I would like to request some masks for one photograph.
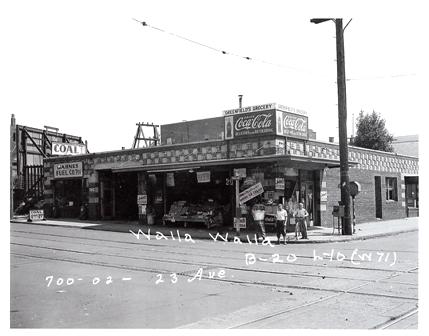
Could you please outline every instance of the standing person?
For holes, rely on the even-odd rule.
[[[261,233],[264,241],[266,236],[265,231],[265,227],[264,223],[265,215],[265,206],[262,204],[257,203],[253,206],[252,211],[252,215],[254,220],[257,225],[258,230],[257,235],[258,240],[259,238],[259,233]]]
[[[276,223],[277,239],[277,243],[280,244],[280,235],[282,235],[284,240],[284,244],[286,245],[286,224],[287,216],[288,216],[287,212],[284,208],[283,210],[283,206],[280,202],[280,204],[278,204],[278,207],[276,215]]]
[[[295,237],[298,238],[297,234],[298,228],[301,233],[302,237],[302,239],[308,239],[307,236],[306,218],[309,215],[306,209],[304,208],[303,203],[299,203],[298,208],[295,212],[294,215],[296,222]]]

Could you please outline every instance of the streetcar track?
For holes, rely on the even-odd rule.
[[[86,237],[75,237],[81,239],[87,239],[97,241],[104,241],[113,242],[119,244],[130,244],[137,245],[141,247],[138,251],[148,251],[143,247],[149,247],[153,246],[160,247],[167,247],[166,245],[158,244],[144,243],[127,242],[112,240],[108,240],[98,239]],[[337,268],[359,270],[389,272],[393,271],[391,269],[377,268],[364,267],[360,266],[359,267],[347,265],[332,265],[324,264],[319,267]],[[165,252],[174,254],[178,254],[192,256],[201,256],[201,253],[191,253],[179,251],[170,252],[170,251],[161,250],[149,249],[149,251],[154,252]],[[309,264],[294,262],[294,265],[309,267],[314,267],[314,264]],[[229,250],[217,249],[217,251],[221,251],[231,253],[243,253],[243,251]],[[72,239],[68,236],[62,235],[44,234],[40,233],[39,235],[45,235],[61,237],[68,239]],[[314,257],[296,254],[298,258],[310,259],[314,259]],[[258,252],[258,255],[265,256],[272,256],[273,253]],[[242,258],[235,258],[230,256],[224,257],[231,260],[242,260]],[[112,248],[125,249],[132,249],[126,247],[118,246]],[[36,239],[58,242],[57,240],[50,240],[42,238],[38,238]],[[100,246],[106,247],[105,245],[91,244],[87,245]],[[29,239],[33,238],[18,236],[20,238]],[[201,248],[205,251],[211,251],[211,249]],[[359,260],[359,262],[365,262],[370,263],[370,261],[363,261]],[[342,261],[352,261],[346,258]],[[402,272],[407,273],[406,271],[398,270],[398,272]],[[187,246],[194,250],[198,248],[192,248],[192,246]],[[329,258],[323,261],[330,262]],[[179,248],[176,246],[170,246],[168,247]],[[212,256],[206,255],[210,258]],[[275,252],[280,252],[278,251],[272,251]],[[201,249],[199,246],[198,249]]]
[[[13,252],[10,254],[33,258],[51,260],[62,261],[88,265],[100,266],[109,268],[110,267],[132,271],[138,271],[161,274],[172,273],[171,270],[164,270],[141,267],[136,267],[125,265],[119,265],[111,263],[82,261],[73,259],[58,258],[43,256],[37,256]],[[224,282],[233,283],[262,286],[265,287],[278,287],[282,288],[306,290],[321,291],[340,293],[345,293],[345,290],[328,288],[320,288],[308,286],[287,285],[262,281],[252,281],[225,279],[211,278],[204,276],[203,278],[205,279]],[[400,296],[395,296],[384,294],[371,293],[353,292],[348,291],[348,293],[362,295],[378,297],[382,297],[412,300],[418,300],[417,298]],[[375,282],[397,276],[397,273],[388,277],[378,280],[373,281],[369,280],[366,283],[356,286],[356,288],[365,286]],[[230,269],[227,267],[213,265],[206,265],[198,267],[208,269],[219,268]],[[184,272],[173,272],[178,275],[189,276],[187,273],[195,274],[198,270],[189,270]],[[241,271],[246,271],[246,269],[237,269]],[[300,274],[296,274],[298,277]]]
[[[119,243],[140,244],[142,243],[138,242],[133,242],[129,241],[125,242],[120,240],[103,239],[97,238],[92,238],[84,236],[74,236],[73,238],[82,239],[111,242]],[[12,232],[31,234],[31,235],[35,234],[45,236],[45,235],[68,238],[71,238],[70,236],[50,233],[30,231],[12,230]],[[217,242],[212,239],[200,239],[197,241],[206,241],[215,242],[219,244],[223,244],[228,243],[232,245],[240,245],[231,241],[225,242],[220,238],[218,238]],[[157,231],[153,231],[150,235],[152,238],[144,240],[151,243],[147,245],[160,246],[165,247],[165,245],[159,244],[153,244],[151,240],[157,241],[156,234]],[[174,231],[170,231],[170,234],[164,234],[168,239],[168,241],[173,241],[180,242],[176,235],[178,233]],[[252,244],[248,244],[247,240],[242,240],[242,246],[246,247],[251,246],[262,246],[261,243],[256,244],[249,235],[249,238]],[[411,251],[389,250],[383,249],[383,252],[410,253],[418,253],[418,251]],[[112,232],[120,234],[131,235],[130,232],[103,231],[100,231],[104,233]],[[344,248],[343,246],[342,251],[353,251],[355,248]],[[184,236],[187,232],[181,232],[181,240],[184,241]],[[363,249],[359,248],[359,251],[365,251],[374,252],[370,249]],[[218,249],[218,250],[228,252],[232,251],[228,249]],[[302,244],[290,244],[285,246],[294,245],[295,248]],[[171,233],[175,238],[176,239],[171,239]],[[205,250],[211,250],[208,248],[201,248]],[[92,230],[97,233],[97,230]],[[278,245],[272,244],[276,247]],[[164,239],[160,239],[161,241]]]
[[[211,278],[203,274],[202,279],[215,281],[249,287],[279,288],[291,290],[303,290],[328,293],[328,296],[290,308],[265,315],[246,322],[231,326],[232,329],[248,326],[259,322],[266,321],[287,313],[315,305],[338,297],[347,294],[403,300],[414,302],[418,301],[418,297],[411,297],[378,293],[359,292],[358,290],[374,283],[389,283],[389,280],[404,274],[415,274],[419,268],[414,266],[406,270],[383,269],[364,267],[358,267],[342,265],[320,265],[320,267],[344,268],[353,270],[386,271],[392,274],[380,279],[358,279],[347,277],[340,277],[301,273],[283,272],[260,269],[251,269],[229,266],[222,266],[212,263],[204,262],[202,266],[197,267],[206,270],[220,268],[244,272],[248,271],[269,274],[277,274],[303,277],[324,278],[338,280],[355,280],[364,282],[348,289],[320,288],[310,286],[281,284],[264,281],[243,280],[227,278]],[[121,241],[87,237],[73,237],[62,235],[21,231],[12,231],[19,234],[10,236],[26,239],[33,239],[39,241],[53,241],[61,244],[63,241],[51,240],[46,238],[19,236],[20,233],[31,235],[61,237],[66,240],[79,239],[100,242],[100,244],[94,243],[84,243],[80,244],[100,247],[107,247],[122,250],[130,250],[134,247],[127,247],[126,244],[139,245],[138,253],[148,251],[192,256],[214,257],[212,256],[197,254],[198,250],[212,250],[187,244],[186,248],[194,251],[194,253],[187,253],[180,251],[167,251],[163,248],[171,248],[178,249],[179,245],[171,244],[167,245],[154,243],[148,240],[141,242]],[[134,266],[115,263],[110,258],[108,262],[100,261],[85,261],[64,257],[53,257],[15,252],[11,251],[11,255],[19,257],[58,261],[110,268],[115,268],[134,272],[159,273],[173,273],[167,269]],[[95,253],[87,251],[68,249],[11,242],[12,245],[44,249],[69,253],[75,253],[92,256],[96,255],[134,260],[144,260],[196,266],[195,262],[191,263],[185,260],[177,260],[158,258],[134,256],[129,256],[107,253]],[[386,322],[376,325],[373,329],[386,329],[399,322],[414,315],[418,312],[418,308],[414,308],[406,312],[391,318]],[[241,258],[230,257],[230,254],[245,253],[244,251],[218,249],[217,250],[227,252],[228,256],[220,257],[230,260],[244,260]],[[190,278],[194,277],[198,270],[192,269],[174,273],[180,276]],[[395,282],[395,284],[410,285],[417,287],[417,285],[404,282]],[[255,252],[256,255],[271,255],[274,253]],[[102,245],[102,242],[109,242],[119,246]],[[296,263],[292,264],[305,267],[314,265]],[[79,243],[64,241],[65,244],[79,245]],[[314,259],[313,257],[296,255],[300,258]],[[169,238],[168,242],[175,242]],[[277,250],[272,252],[282,253]],[[417,253],[408,251],[405,253]],[[285,249],[284,253],[290,252]],[[365,251],[363,248],[358,250]]]
[[[298,273],[292,272],[276,271],[260,269],[250,269],[239,267],[229,266],[225,266],[209,262],[205,262],[205,267],[217,268],[221,268],[230,270],[234,270],[242,272],[263,273],[267,274],[284,275],[324,279],[345,280],[353,280],[371,282],[378,282],[378,279],[357,279],[353,277],[343,277],[318,274]],[[190,265],[195,265],[195,262],[190,262],[178,259],[168,259],[147,257],[135,256],[125,256],[121,255],[97,252],[98,253],[56,248],[34,245],[15,243],[11,243],[11,245],[23,246],[27,247],[36,248],[66,252],[86,254],[93,256],[94,255],[98,255],[108,257],[114,257],[126,259],[153,261],[157,262]],[[395,284],[416,286],[412,283],[402,282],[395,282]]]
[[[375,326],[371,329],[386,329],[392,326],[393,325],[398,323],[405,319],[414,315],[417,313],[418,313],[418,308],[413,308],[406,312],[391,318],[388,321]]]
[[[277,312],[258,318],[254,320],[243,323],[229,328],[230,329],[234,329],[250,325],[259,322],[271,319],[280,315],[282,315],[292,311],[295,311],[306,307],[315,305],[319,303],[327,301],[345,294],[364,294],[359,292],[356,292],[356,290],[363,287],[368,284],[362,284],[353,287],[349,289],[327,297],[318,299],[295,307],[293,307]],[[365,293],[364,295],[372,296],[376,297],[380,297],[400,299],[406,299],[403,297],[386,295],[374,294]],[[391,277],[389,277],[379,280],[386,280]]]

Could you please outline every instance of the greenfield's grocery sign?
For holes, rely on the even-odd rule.
[[[267,104],[224,111],[225,121],[225,140],[243,137],[270,134],[275,134],[293,138],[304,139],[308,139],[308,118],[304,113],[304,111],[298,110],[277,104]]]

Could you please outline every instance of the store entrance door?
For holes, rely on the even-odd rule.
[[[376,218],[382,219],[382,202],[381,183],[381,177],[379,176],[375,176],[375,200],[376,214]]]
[[[418,179],[417,175],[412,177],[405,177],[405,187],[407,217],[415,217],[419,215],[419,192]]]
[[[137,220],[138,218],[137,193],[137,187],[138,183],[137,178],[137,173],[134,172],[130,173],[117,173],[114,179],[115,183],[114,201],[115,207],[115,213],[114,217],[118,219]]]
[[[100,179],[100,214],[102,219],[111,219],[113,216],[113,202],[114,190],[112,184],[112,180],[108,178],[102,179]]]

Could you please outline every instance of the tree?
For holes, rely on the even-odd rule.
[[[393,135],[388,132],[385,126],[385,120],[381,118],[380,114],[379,114],[374,111],[370,114],[365,114],[361,110],[357,122],[357,132],[355,137],[352,142],[352,145],[365,148],[389,152],[393,152],[393,148],[392,143],[394,139]]]

